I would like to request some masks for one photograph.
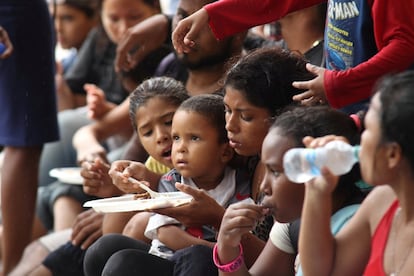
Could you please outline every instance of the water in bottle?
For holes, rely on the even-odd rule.
[[[295,148],[288,150],[285,154],[283,159],[284,171],[290,181],[298,183],[304,183],[321,174],[320,169],[324,166],[328,167],[334,175],[342,175],[350,171],[355,163],[358,162],[358,154],[360,147],[350,145],[342,141],[336,140],[328,143],[323,147],[314,149],[306,148]]]

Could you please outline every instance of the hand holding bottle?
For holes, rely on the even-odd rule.
[[[351,170],[353,166],[358,160],[359,146],[352,146],[345,142],[344,143],[344,138],[339,138],[331,135],[320,138],[314,140],[310,137],[304,139],[304,143],[309,148],[295,148],[288,151],[284,157],[284,165],[285,173],[290,180],[297,183],[304,183],[320,175],[322,167],[326,167],[335,175],[341,175],[346,173]]]

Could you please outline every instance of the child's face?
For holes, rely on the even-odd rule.
[[[174,166],[180,173],[183,177],[192,178],[198,185],[197,180],[205,180],[210,178],[215,179],[222,175],[225,166],[229,160],[225,154],[229,149],[227,143],[219,143],[218,133],[216,128],[214,128],[206,117],[199,114],[199,113],[182,110],[178,110],[174,116],[172,126],[172,137],[173,141],[172,150],[172,158]]]
[[[254,106],[255,105],[250,104],[240,91],[228,86],[226,89],[226,93],[224,99],[226,113],[226,128],[230,144],[239,155],[246,156],[251,156],[258,155],[261,150],[263,140],[267,133],[269,128],[269,120],[270,114],[266,109]]]
[[[261,161],[266,166],[264,178],[261,184],[261,190],[265,195],[263,201],[263,205],[269,208],[275,220],[282,222],[290,222],[300,217],[304,198],[304,185],[294,183],[288,180],[288,179],[284,173],[283,164],[283,156],[286,151],[294,146],[291,139],[288,137],[283,135],[283,131],[277,128],[272,128],[264,140],[262,148]]]
[[[118,44],[122,36],[127,30],[129,28],[135,25],[153,15],[159,13],[157,9],[153,7],[148,5],[141,0],[104,0],[103,2],[101,15],[103,26],[110,39],[116,44]]]
[[[171,159],[171,148],[172,144],[171,135],[171,127],[172,119],[177,108],[177,106],[169,103],[168,101],[159,97],[155,97],[148,100],[146,104],[139,107],[136,113],[137,133],[142,144],[145,149],[154,159],[171,168],[173,167]]]
[[[54,22],[57,35],[57,39],[62,48],[69,49],[73,47],[79,49],[91,29],[97,24],[97,19],[89,17],[82,11],[69,5],[63,4],[59,4],[61,5],[56,5],[56,9]]]

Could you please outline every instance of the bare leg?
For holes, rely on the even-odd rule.
[[[29,273],[35,270],[40,266],[41,266],[42,262],[46,256],[50,253],[48,249],[44,246],[37,240],[35,240],[27,246],[25,250],[22,258],[18,265],[14,269],[9,276],[14,276],[29,275]]]
[[[71,228],[74,222],[77,217],[83,210],[82,205],[78,201],[71,197],[63,196],[58,198],[55,202],[53,207],[54,209],[54,231],[58,231],[66,229]]]
[[[147,243],[151,243],[151,239],[150,241],[144,234],[149,218],[152,214],[148,212],[140,212],[136,214],[128,221],[123,231],[123,234],[129,237],[146,242]]]
[[[35,203],[37,194],[38,172],[39,161],[42,149],[41,147],[26,147],[22,148],[10,147],[5,147],[5,157],[2,169],[1,199],[2,207],[3,231],[3,245],[2,252],[3,272],[6,276],[19,261],[25,248],[31,240]]]

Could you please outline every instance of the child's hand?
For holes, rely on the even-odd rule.
[[[84,180],[83,187],[84,193],[104,198],[122,194],[123,193],[112,184],[112,180],[108,173],[110,165],[98,158],[93,162],[82,162],[81,167],[81,175]]]
[[[91,119],[97,120],[101,118],[114,107],[116,106],[116,105],[107,101],[105,95],[104,91],[95,85],[93,84],[86,84],[85,83],[84,88],[85,89],[87,94],[86,99],[88,110],[88,117]]]
[[[227,208],[223,218],[218,236],[217,242],[220,246],[225,247],[227,246],[232,247],[238,247],[241,241],[243,235],[248,233],[254,229],[259,221],[263,219],[266,211],[265,207],[254,204],[244,202],[240,202],[231,205]]]
[[[169,208],[158,209],[153,211],[160,214],[172,217],[176,219],[181,222],[184,226],[189,227],[196,227],[204,225],[210,225],[219,230],[220,225],[225,209],[220,205],[202,189],[197,189],[185,184],[180,183],[176,183],[176,188],[179,190],[192,196],[193,200],[188,204],[182,205],[177,207]]]
[[[300,94],[294,96],[293,99],[295,101],[301,102],[301,104],[308,106],[312,105],[323,104],[327,103],[325,92],[324,81],[324,74],[326,69],[308,63],[306,66],[307,70],[317,76],[313,79],[308,81],[295,81],[292,85],[296,88],[306,90],[306,91]]]
[[[134,193],[139,192],[139,193],[143,192],[142,188],[138,184],[132,183],[127,178],[131,177],[139,181],[144,182],[150,187],[154,190],[157,190],[151,186],[147,180],[152,178],[147,174],[150,174],[149,170],[145,166],[145,165],[140,162],[131,161],[127,160],[121,160],[113,162],[111,166],[109,173],[113,183],[117,188],[126,193]]]

